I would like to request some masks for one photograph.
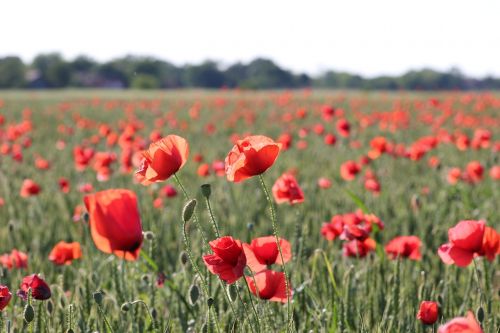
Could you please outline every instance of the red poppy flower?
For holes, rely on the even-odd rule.
[[[467,180],[472,183],[477,183],[481,181],[483,177],[484,169],[482,165],[477,161],[473,161],[469,163],[468,163],[466,167],[466,170]]]
[[[489,174],[492,180],[500,180],[500,165],[495,165],[490,169]]]
[[[343,231],[343,224],[344,226],[343,220],[341,215],[336,215],[331,218],[331,221],[328,223],[323,223],[323,224],[321,228],[321,233],[324,238],[329,241],[331,241],[335,239],[341,235]]]
[[[339,134],[340,135],[344,137],[348,137],[350,133],[350,125],[348,121],[344,119],[339,119],[336,124],[336,127]]]
[[[28,291],[31,287],[31,293],[33,298],[37,300],[48,300],[51,296],[51,291],[47,283],[36,274],[35,274],[24,277],[20,286],[20,291],[19,289],[17,293],[19,297],[26,301],[28,295]]]
[[[292,205],[293,204],[300,203],[304,201],[304,195],[297,181],[292,173],[289,172],[285,173],[277,179],[272,188],[272,192],[275,199],[278,204],[287,202]]]
[[[360,171],[361,170],[358,164],[354,161],[345,161],[341,166],[340,171],[341,177],[345,180],[350,181],[355,179],[355,177]]]
[[[483,332],[479,324],[475,318],[473,313],[470,311],[468,311],[466,317],[458,317],[453,319],[445,324],[440,326],[437,333],[483,333]]]
[[[268,265],[277,264],[282,264],[281,258],[279,252],[276,242],[276,238],[273,236],[267,236],[265,237],[260,237],[252,240],[251,244],[243,244],[243,249],[247,260],[247,264],[253,272],[259,272],[267,268]],[[292,256],[290,243],[287,240],[280,238],[279,240],[284,262],[289,262]]]
[[[9,255],[9,253],[1,255],[0,258],[0,263],[3,267],[8,269],[17,268],[27,268],[28,262],[28,257],[26,253],[13,249]]]
[[[365,180],[364,185],[366,189],[367,190],[371,192],[375,195],[377,195],[379,194],[381,190],[381,186],[379,182],[375,179],[371,178]]]
[[[78,242],[67,243],[62,241],[57,243],[52,250],[49,255],[49,260],[53,262],[54,264],[59,265],[67,265],[71,264],[72,260],[81,258],[82,254],[81,248]]]
[[[289,133],[284,133],[278,138],[277,142],[281,144],[282,145],[281,148],[283,150],[288,150],[291,146],[293,138],[292,137]]]
[[[416,236],[400,236],[393,239],[385,246],[385,250],[388,255],[393,259],[400,257],[405,257],[414,260],[421,260],[420,246],[421,248],[421,240]]]
[[[327,189],[331,187],[332,183],[328,178],[322,177],[318,179],[317,184],[319,188],[323,189]]]
[[[203,260],[209,271],[213,274],[218,275],[220,279],[221,279],[229,284],[236,282],[239,278],[243,276],[243,272],[246,265],[246,259],[241,242],[241,241],[233,239],[231,236],[224,236],[208,243],[215,254],[204,255]]]
[[[150,144],[149,149],[143,152],[143,158],[141,167],[136,173],[136,178],[144,185],[148,185],[152,183],[164,181],[170,177],[183,167],[187,160],[189,152],[189,147],[187,141],[182,137],[175,135],[169,135],[160,140]]]
[[[444,263],[449,264],[456,264],[457,266],[464,267],[470,264],[473,259],[474,255],[482,250],[483,239],[485,228],[485,221],[480,221],[469,220],[460,222],[454,227],[448,230],[449,243],[439,246],[438,254]]]
[[[50,164],[48,160],[41,158],[43,157],[37,156],[35,159],[35,167],[38,169],[43,170],[47,170],[50,168]]]
[[[0,313],[6,308],[10,301],[12,297],[12,295],[7,286],[1,285],[0,286]]]
[[[321,108],[321,110],[322,116],[325,121],[331,121],[335,113],[335,109],[332,106],[328,105],[323,105]]]
[[[210,175],[210,168],[209,164],[205,163],[201,164],[200,164],[197,170],[197,174],[202,177],[206,177]]]
[[[25,179],[23,182],[20,192],[20,196],[26,198],[31,196],[35,196],[39,194],[41,190],[41,187],[31,179]]]
[[[266,136],[257,135],[255,136],[248,136],[242,140],[238,140],[225,159],[225,172],[228,180],[234,182],[239,182],[251,177],[264,173],[267,169],[273,165],[281,149],[281,144],[274,141]]]
[[[70,183],[68,179],[61,177],[58,181],[59,189],[60,187],[61,192],[66,193],[68,193],[70,190]]]
[[[479,255],[485,256],[489,261],[493,261],[495,259],[496,255],[500,254],[500,234],[493,229],[494,228],[486,227],[485,228],[483,239],[482,249],[479,251]]]
[[[376,246],[376,242],[371,238],[367,238],[363,241],[357,240],[352,240],[343,244],[343,255],[349,257],[360,257],[360,258],[364,257],[369,253],[375,250]]]
[[[436,302],[430,301],[422,301],[419,310],[417,314],[417,319],[419,319],[423,324],[430,325],[434,324],[437,321],[438,317],[438,305]]]
[[[456,167],[455,167],[453,168],[452,168],[448,171],[447,178],[448,183],[452,185],[456,184],[461,178],[462,173],[460,169]]]
[[[177,196],[177,191],[174,186],[167,184],[160,189],[160,194],[168,198],[171,198]]]
[[[287,294],[285,276],[284,272],[277,272],[269,270],[265,270],[254,275],[253,278],[247,276],[245,277],[252,293],[262,299],[278,302],[287,303]],[[291,295],[291,286],[289,285],[288,293]]]
[[[110,189],[85,196],[84,201],[89,214],[91,234],[96,247],[104,253],[112,253],[127,260],[137,260],[143,240],[141,222],[137,202],[137,197],[132,191],[124,189]]]
[[[337,140],[335,135],[333,134],[326,134],[324,137],[324,143],[331,146],[335,145],[335,144]]]

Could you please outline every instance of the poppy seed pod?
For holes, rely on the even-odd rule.
[[[200,295],[200,291],[197,285],[195,284],[193,284],[189,289],[189,294],[188,292],[189,297],[189,301],[192,306],[198,301]]]
[[[209,184],[205,184],[201,185],[201,192],[203,196],[208,200],[211,194],[211,185]]]
[[[99,305],[102,305],[103,295],[104,294],[100,291],[97,291],[93,293],[93,298],[95,302]]]
[[[126,302],[122,304],[120,309],[121,309],[122,312],[128,312],[130,308],[130,303],[128,302]]]

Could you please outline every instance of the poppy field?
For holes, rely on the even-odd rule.
[[[500,328],[500,273],[497,256],[500,252],[500,95],[493,93],[455,92],[448,93],[315,91],[306,90],[255,92],[237,90],[149,92],[120,91],[0,92],[0,332],[439,332],[497,332]]]

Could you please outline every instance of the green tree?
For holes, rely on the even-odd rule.
[[[0,58],[0,88],[4,89],[7,88],[20,88],[24,86],[25,82],[25,66],[21,59],[17,57],[11,56],[7,56],[9,57]]]
[[[66,87],[70,81],[71,75],[71,67],[59,54],[55,53],[49,54],[43,54],[36,57],[33,62],[33,68],[37,70],[40,76],[40,79],[45,83],[47,87],[53,88],[57,88]]]

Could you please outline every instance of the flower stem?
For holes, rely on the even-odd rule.
[[[260,321],[259,316],[255,307],[254,303],[252,299],[253,295],[251,292],[248,282],[246,278],[244,278],[246,286],[249,296],[250,303],[257,323],[258,329],[260,331],[261,324]],[[257,290],[257,287],[256,288]]]
[[[220,238],[220,233],[217,221],[215,219],[212,208],[210,202],[209,198],[207,197],[205,200],[209,214],[210,218],[214,231],[216,238]]]
[[[276,212],[273,201],[272,201],[268,190],[262,175],[259,175],[259,179],[267,201],[269,205],[271,214],[273,233],[274,234],[282,265],[283,272],[285,276],[285,284],[287,300],[287,332],[291,329],[293,317],[292,318],[291,312],[290,287],[288,275],[285,264],[281,247],[278,233]]]
[[[480,294],[480,304],[483,305],[483,299],[484,295],[483,290],[479,276],[479,272],[478,267],[476,262],[476,258],[473,258],[474,269],[477,282],[477,287]]]
[[[159,329],[157,327],[156,322],[152,315],[148,306],[144,301],[140,300],[136,300],[129,303],[132,305],[136,304],[140,304],[144,306],[149,317],[151,321],[152,325],[154,331],[159,331]]]

